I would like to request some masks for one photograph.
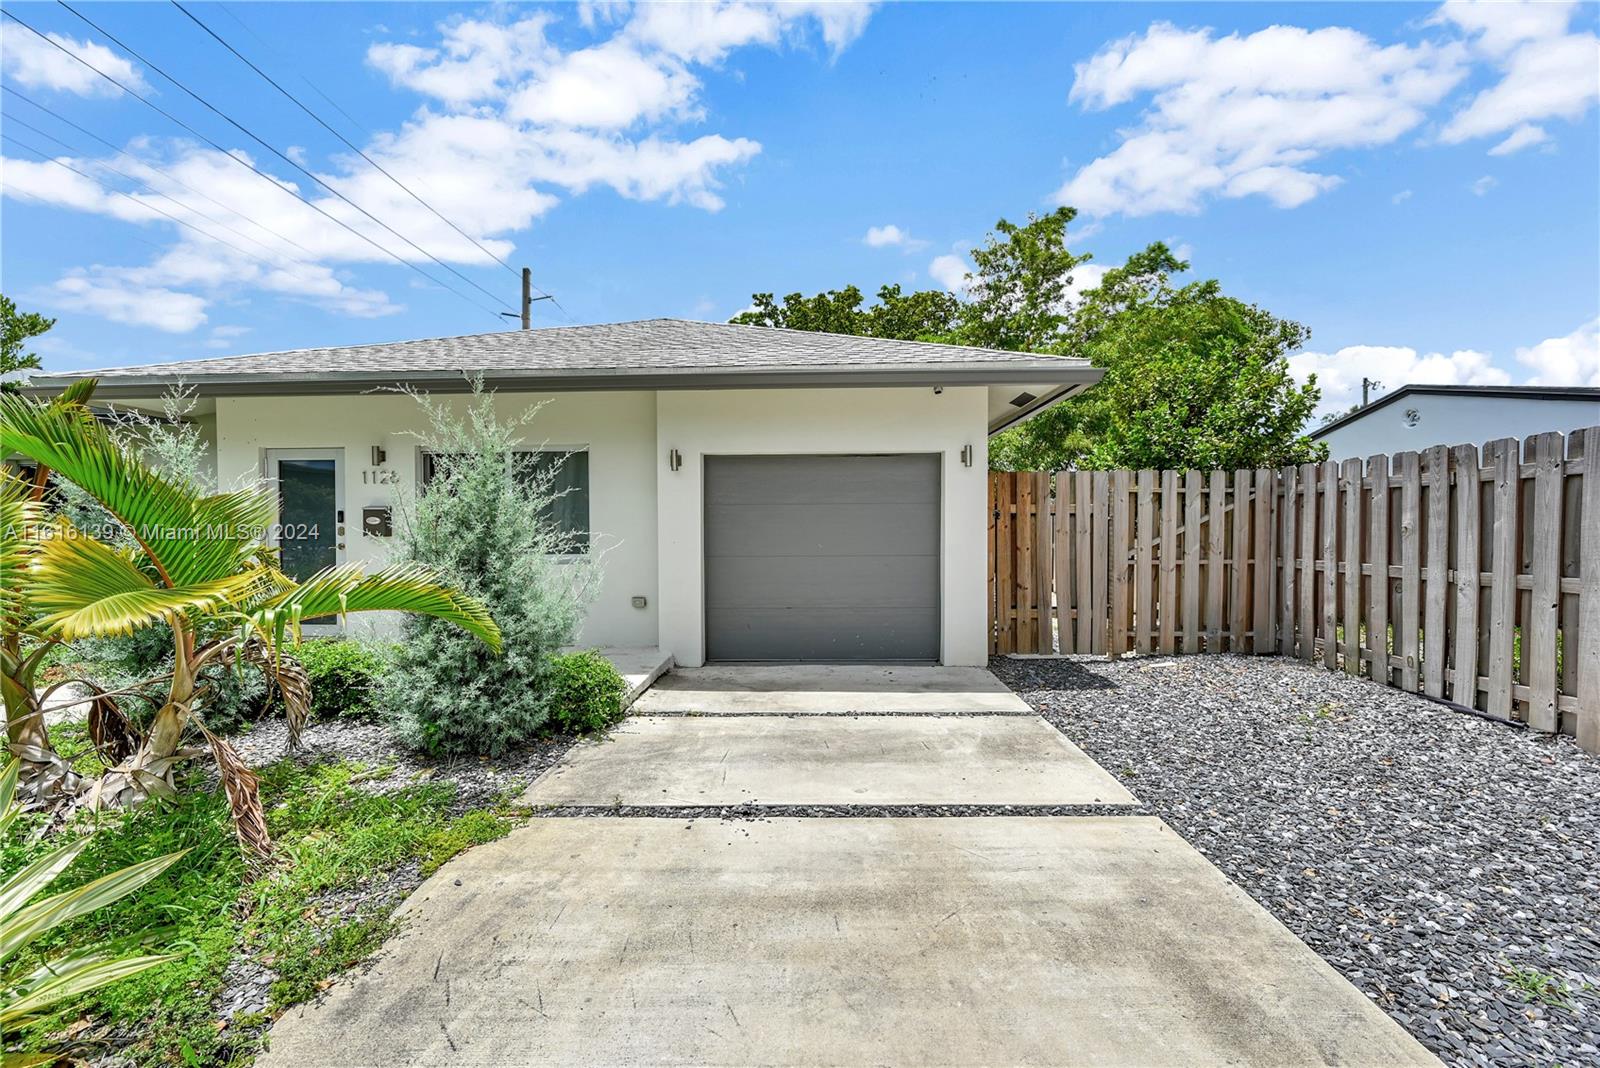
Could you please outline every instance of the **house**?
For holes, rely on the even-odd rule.
[[[1454,385],[1406,385],[1312,431],[1311,438],[1327,443],[1333,460],[1419,450],[1437,445],[1480,444],[1499,438],[1523,439],[1536,433],[1563,432],[1600,424],[1600,388]]]
[[[195,391],[222,485],[247,475],[270,478],[280,486],[280,528],[307,536],[282,544],[284,566],[299,577],[333,561],[383,562],[390,550],[384,510],[427,475],[416,402],[393,387],[461,395],[480,374],[508,416],[540,403],[528,450],[568,454],[561,519],[607,545],[602,585],[582,628],[586,645],[657,646],[685,666],[712,660],[912,661],[977,666],[987,658],[986,438],[1097,381],[1101,374],[1081,360],[935,344],[664,319],[260,354],[87,371],[101,380],[95,400],[151,408],[179,382]],[[33,376],[30,391],[53,393],[78,375]]]

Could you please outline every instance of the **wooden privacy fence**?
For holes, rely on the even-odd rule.
[[[990,472],[990,652],[1108,654],[1226,652],[1294,656],[1546,731],[1575,733],[1586,750],[1600,752],[1600,475],[1586,476],[1600,461],[1600,426],[1574,432],[1456,446],[1272,470]]]

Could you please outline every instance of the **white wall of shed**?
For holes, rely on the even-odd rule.
[[[1567,433],[1575,429],[1600,424],[1600,403],[1591,398],[1560,399],[1459,394],[1409,394],[1351,421],[1320,438],[1330,446],[1330,459],[1337,460],[1424,449],[1437,445],[1482,444],[1488,441],[1508,437],[1522,439],[1535,434],[1552,432]],[[1416,426],[1408,425],[1406,415],[1411,409],[1417,413]]]

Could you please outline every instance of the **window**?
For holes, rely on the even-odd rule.
[[[531,450],[516,452],[513,457],[518,480],[542,482],[553,499],[542,514],[553,523],[562,536],[567,554],[587,554],[590,546],[590,503],[589,457],[586,450]],[[421,481],[426,488],[436,477],[438,454],[423,451]]]

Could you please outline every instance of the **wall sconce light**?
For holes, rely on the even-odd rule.
[[[383,465],[386,460],[386,453],[382,446],[374,445],[371,448],[371,466],[376,467]]]
[[[971,467],[973,462],[973,446],[969,444],[962,447],[960,455],[963,466],[967,467]]]
[[[682,457],[680,452],[675,449],[669,449],[668,458],[669,470],[676,472],[680,469],[682,462]]]

